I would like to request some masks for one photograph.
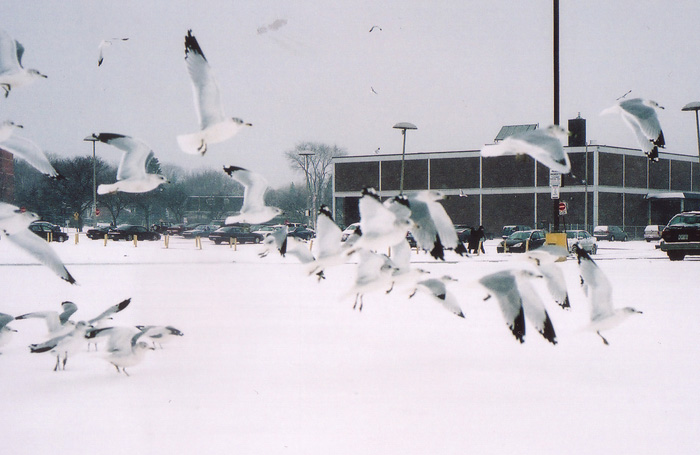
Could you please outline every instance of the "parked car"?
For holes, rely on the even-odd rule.
[[[68,238],[68,234],[62,232],[60,226],[44,221],[34,221],[29,225],[29,229],[36,234],[45,239],[51,241],[65,242]]]
[[[158,240],[161,238],[161,234],[149,230],[145,227],[137,225],[122,224],[113,229],[108,232],[108,238],[115,241],[122,240],[132,240],[135,238],[138,240]]]
[[[189,226],[189,227],[184,224],[179,224],[175,225],[172,225],[168,227],[164,233],[164,234],[169,235],[181,235],[185,230],[190,229],[195,227],[193,226]]]
[[[653,240],[657,240],[661,239],[661,233],[665,226],[663,225],[649,225],[645,227],[643,236],[646,241],[649,242]]]
[[[532,227],[525,225],[505,225],[503,227],[501,235],[503,239],[505,239],[509,237],[512,233],[520,231],[528,231],[532,230]]]
[[[308,228],[301,226],[292,229],[288,231],[288,236],[293,237],[304,240],[309,240],[315,236],[315,232]]]
[[[579,247],[584,250],[591,254],[597,254],[597,239],[585,230],[566,230],[567,242],[567,247],[570,252],[573,252],[573,248],[576,243]]]
[[[208,224],[199,224],[195,228],[186,230],[182,232],[182,236],[187,239],[191,239],[197,237],[208,237],[209,234],[217,230],[219,227],[218,225]]]
[[[683,260],[686,255],[700,255],[700,211],[681,212],[674,216],[664,228],[661,234],[661,239],[659,247],[662,251],[666,252],[670,260],[674,261]]]
[[[463,243],[467,243],[470,235],[472,231],[472,227],[464,225],[454,225],[455,230],[457,234],[459,241]]]
[[[279,229],[285,226],[283,225],[261,225],[256,227],[253,231],[255,233],[261,234],[265,237],[272,233],[278,229]]]
[[[249,229],[241,226],[224,226],[209,234],[208,238],[216,244],[220,244],[223,242],[228,242],[232,239],[236,239],[237,243],[260,243],[265,237],[260,233],[250,232]]]
[[[541,247],[546,242],[546,233],[542,230],[525,230],[514,232],[509,236],[497,245],[497,253],[512,252],[523,252]]]
[[[86,236],[90,239],[96,240],[103,239],[110,229],[109,225],[104,226],[98,226],[91,228],[86,231]]]
[[[596,226],[594,229],[593,235],[598,241],[602,240],[617,241],[627,241],[628,237],[627,233],[617,226]]]

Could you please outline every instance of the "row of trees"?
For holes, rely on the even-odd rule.
[[[119,193],[97,196],[97,205],[102,211],[99,217],[93,219],[93,158],[89,156],[69,158],[52,158],[52,163],[58,172],[67,178],[60,180],[48,179],[21,160],[15,160],[14,167],[15,180],[14,204],[39,214],[42,218],[61,225],[68,223],[81,228],[87,222],[107,222],[117,224],[125,222],[149,226],[159,220],[181,223],[187,218],[189,222],[205,222],[222,218],[240,209],[244,189],[220,170],[208,170],[186,171],[179,167],[162,164],[155,158],[149,162],[148,172],[164,174],[170,182],[151,192],[140,194]],[[304,211],[309,210],[315,214],[320,203],[329,204],[331,199],[331,157],[346,154],[342,149],[315,143],[301,143],[292,150],[284,153],[290,166],[304,174],[308,185],[291,184],[285,187],[267,190],[266,203],[284,209],[286,221],[305,222]],[[97,157],[94,161],[96,184],[115,182],[117,167]],[[314,152],[305,158],[300,159],[303,152]]]

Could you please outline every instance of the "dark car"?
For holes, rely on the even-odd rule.
[[[220,244],[224,242],[229,242],[234,239],[239,243],[260,243],[264,238],[264,236],[260,234],[252,232],[247,228],[240,226],[224,226],[209,234],[208,238],[217,244]]]
[[[472,227],[464,225],[455,225],[455,230],[457,234],[459,241],[463,243],[467,243],[471,234],[472,230]]]
[[[314,231],[302,226],[298,226],[288,232],[288,236],[293,237],[304,240],[309,240],[315,236],[315,232]]]
[[[168,222],[159,222],[152,225],[151,230],[160,234],[164,234],[168,232],[168,230],[172,225],[172,223]]]
[[[509,236],[515,232],[522,231],[528,231],[532,230],[532,227],[525,225],[505,225],[502,229],[501,237],[504,239],[508,238]]]
[[[178,224],[176,225],[172,225],[167,228],[165,232],[166,235],[181,235],[185,230],[193,228],[194,226],[189,227],[184,224]]]
[[[197,237],[208,237],[209,234],[217,230],[219,227],[218,225],[208,224],[200,224],[194,228],[186,230],[181,233],[184,238],[191,239]]]
[[[68,234],[62,232],[60,226],[44,221],[34,221],[29,225],[29,229],[36,234],[48,241],[54,241],[63,242],[68,239]]]
[[[523,231],[517,231],[513,233],[506,239],[501,242],[497,245],[497,252],[500,253],[508,252],[521,253],[541,247],[545,243],[546,235],[543,230],[527,230]]]
[[[86,236],[91,239],[95,240],[104,239],[105,235],[109,232],[111,226],[100,226],[93,228],[86,230]]]
[[[603,240],[616,241],[627,241],[628,237],[627,233],[617,226],[596,226],[593,231],[593,235],[598,241]]]
[[[132,240],[135,238],[138,240],[159,240],[161,237],[159,233],[151,231],[144,227],[143,226],[135,225],[122,224],[113,229],[108,232],[108,238],[111,240]]]
[[[659,247],[662,251],[666,252],[670,260],[674,261],[683,260],[686,255],[700,255],[700,211],[681,212],[674,216],[664,228],[661,234],[661,239]]]

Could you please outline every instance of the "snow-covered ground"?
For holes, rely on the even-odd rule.
[[[193,241],[173,238],[167,250],[162,242],[94,242],[82,236],[77,245],[71,241],[53,245],[79,283],[75,287],[64,282],[8,242],[0,240],[0,269],[3,289],[0,312],[16,315],[32,311],[57,310],[61,301],[71,300],[80,307],[73,320],[92,318],[111,305],[131,296],[131,305],[113,318],[114,325],[152,324],[176,326],[185,336],[146,354],[145,361],[129,369],[130,377],[120,374],[96,352],[83,352],[69,358],[66,371],[52,372],[55,359],[49,354],[30,354],[27,345],[46,340],[46,328],[39,319],[17,320],[9,324],[18,331],[0,355],[3,454],[103,453],[184,454],[277,453],[318,454],[577,453],[696,453],[700,422],[699,335],[698,259],[671,262],[650,243],[601,243],[596,259],[613,283],[615,306],[633,306],[645,313],[608,332],[609,347],[594,333],[584,331],[590,310],[580,289],[576,260],[563,263],[571,296],[572,311],[564,311],[547,299],[559,343],[553,347],[529,326],[525,344],[519,345],[504,324],[499,308],[470,283],[487,273],[513,266],[520,256],[495,254],[495,241],[488,242],[486,255],[462,259],[450,254],[446,263],[435,262],[423,253],[412,256],[418,267],[459,279],[448,288],[456,294],[467,318],[457,318],[421,293],[409,300],[405,291],[367,294],[362,312],[352,311],[353,297],[344,297],[355,277],[352,263],[329,270],[325,281],[316,283],[293,258],[257,257],[260,246],[240,245],[236,250],[204,240],[201,251]]]

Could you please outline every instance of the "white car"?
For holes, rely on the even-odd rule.
[[[348,238],[352,234],[360,227],[360,223],[354,223],[350,225],[342,232],[341,241],[345,242]]]
[[[280,228],[284,227],[284,225],[261,225],[255,230],[251,232],[255,233],[260,234],[266,237],[273,232]]]
[[[649,242],[652,240],[661,240],[661,233],[666,225],[649,225],[645,227],[643,236],[646,241]]]
[[[574,244],[578,244],[580,248],[586,251],[591,254],[596,254],[597,250],[597,239],[585,230],[566,230],[567,242],[567,248],[572,253]]]

